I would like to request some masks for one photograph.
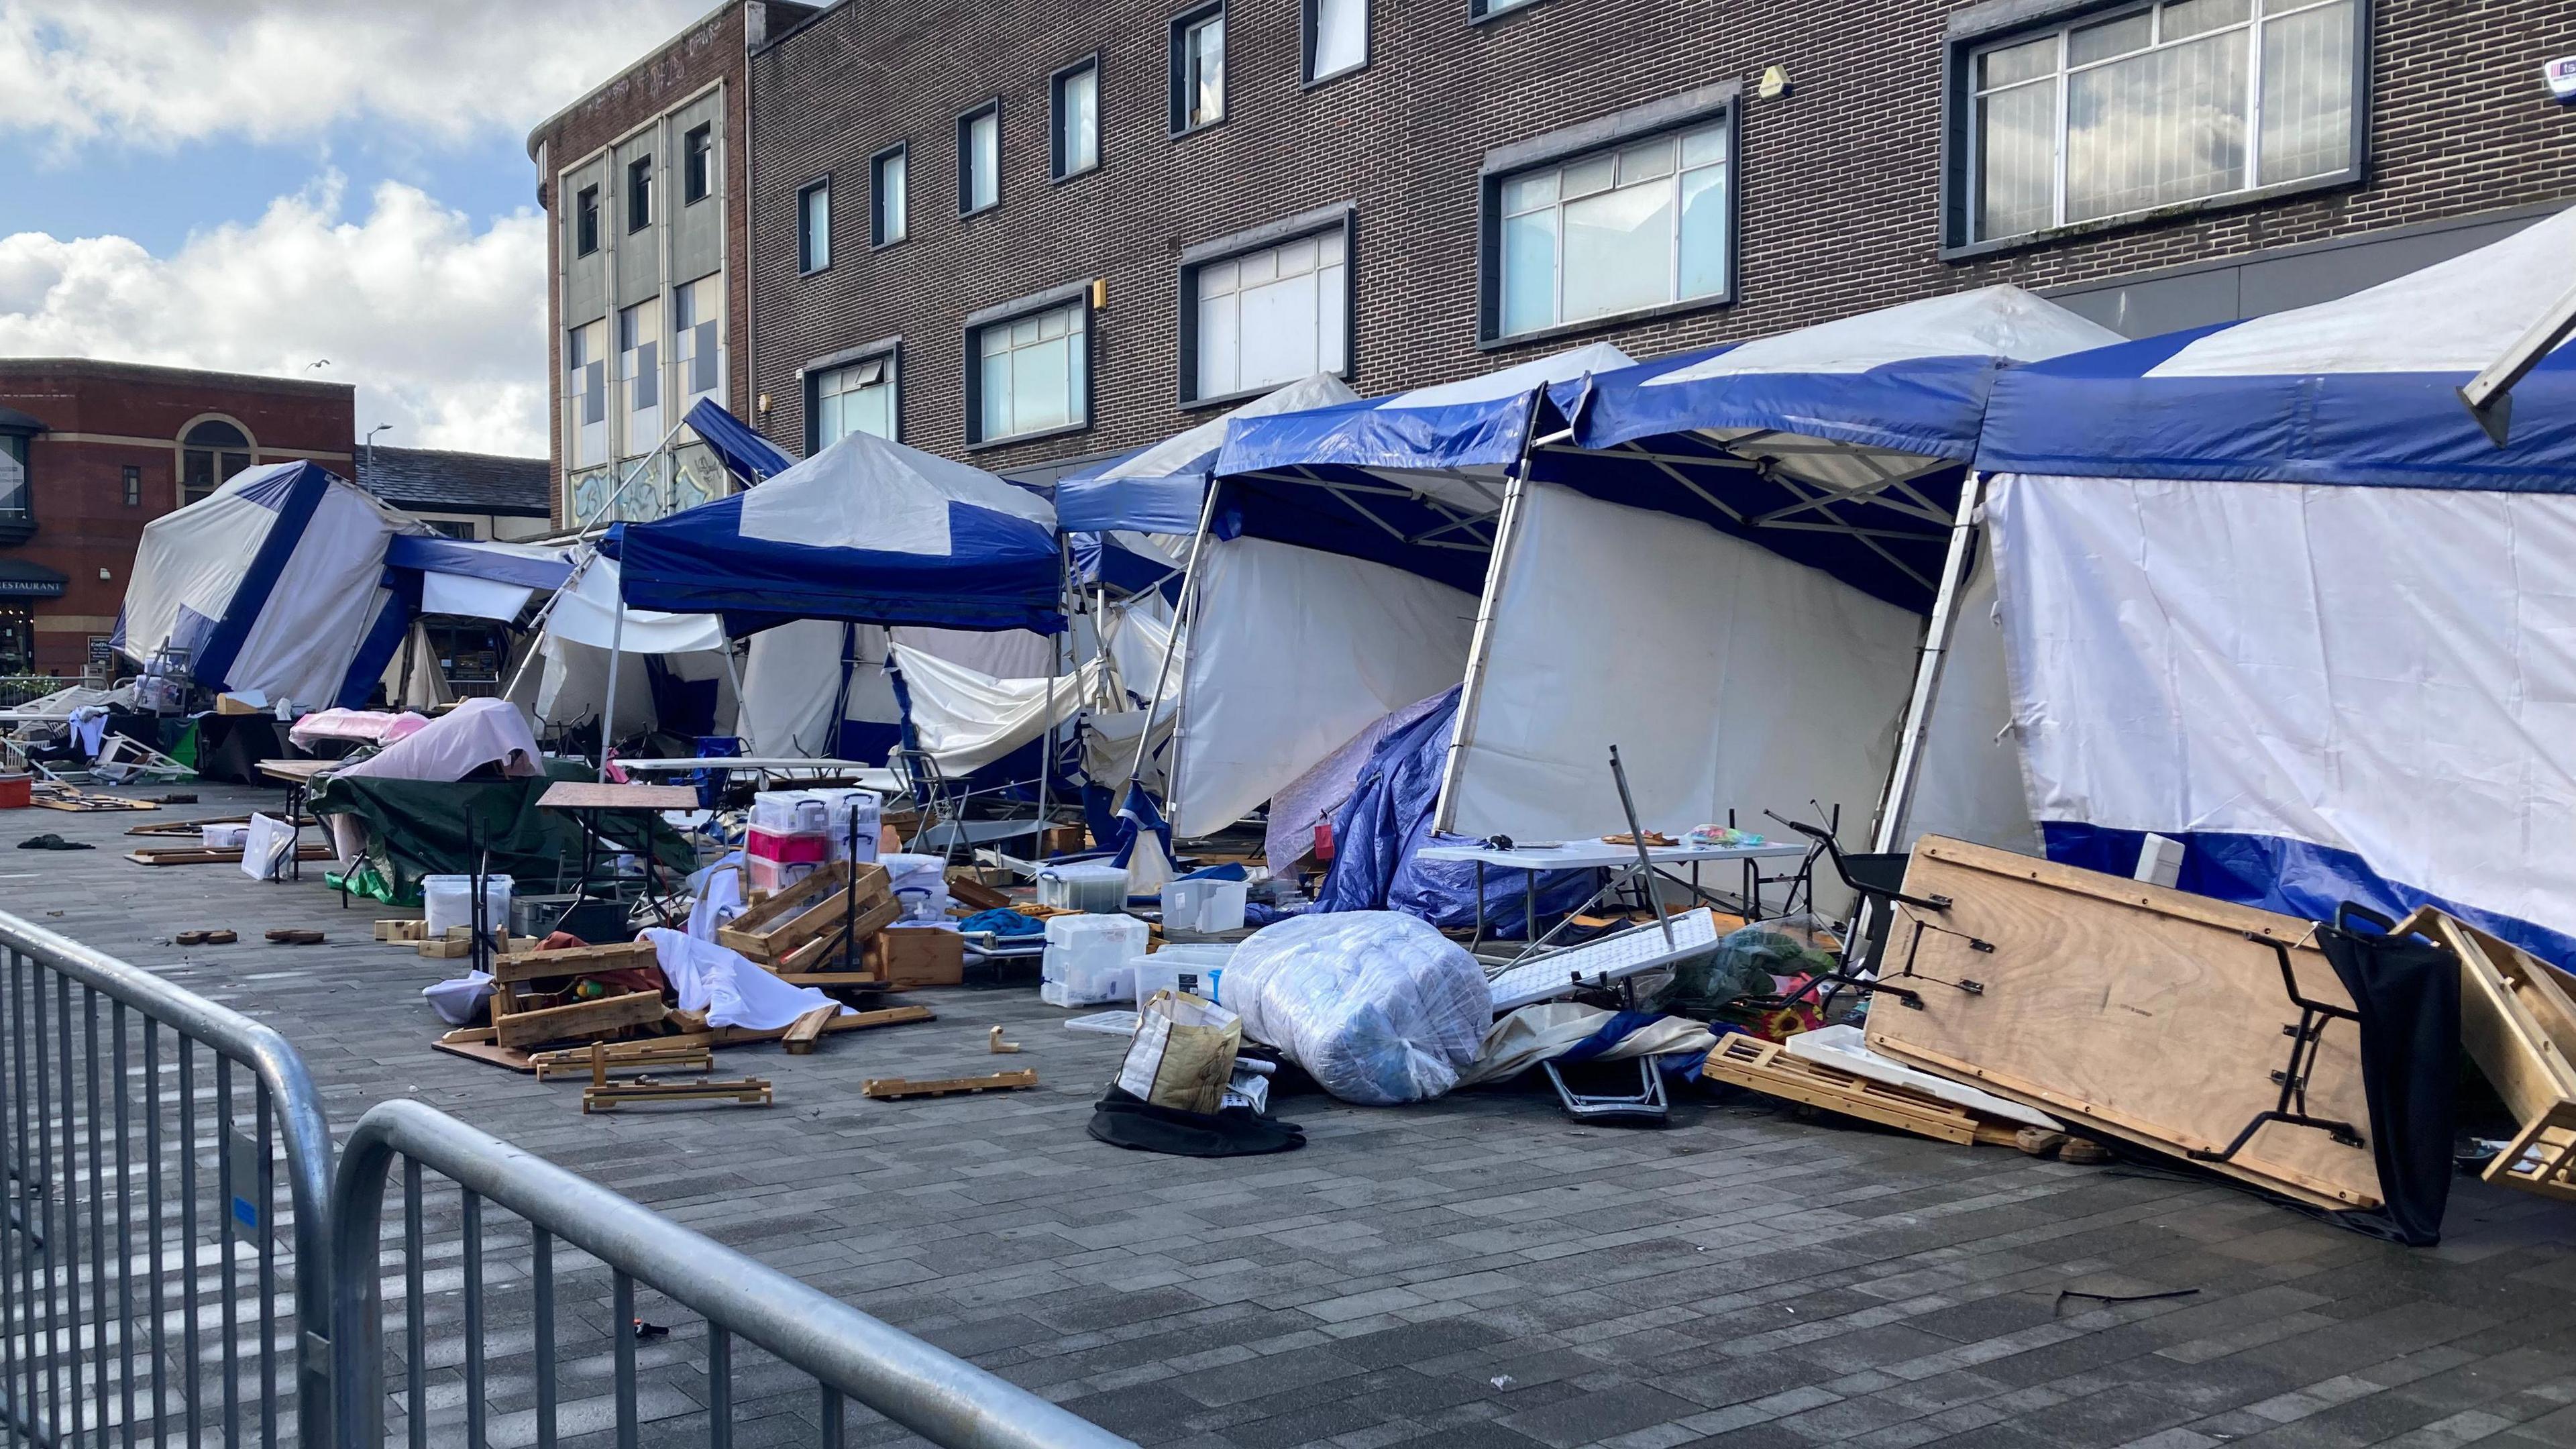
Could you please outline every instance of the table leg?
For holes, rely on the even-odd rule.
[[[1536,906],[1536,896],[1539,874],[1535,868],[1524,868],[1525,896],[1525,949],[1536,944],[1539,938],[1536,926],[1537,913]]]
[[[305,799],[309,788],[309,783],[291,783],[286,794],[287,823],[290,827],[289,870],[291,878],[300,882],[301,844],[301,824]]]
[[[1476,892],[1474,937],[1471,946],[1471,955],[1481,950],[1481,943],[1486,930],[1486,863],[1480,859],[1475,862],[1475,888]]]

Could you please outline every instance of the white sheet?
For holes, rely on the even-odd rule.
[[[741,726],[750,755],[768,757],[831,757],[839,752],[839,729],[831,715],[840,690],[845,626],[833,620],[802,620],[753,634],[743,672],[744,707]],[[844,718],[892,725],[901,719],[894,693],[881,668],[888,645],[883,627],[855,624],[855,654]]]
[[[506,777],[532,777],[542,773],[542,755],[526,721],[515,706],[495,698],[478,698],[461,702],[452,712],[407,735],[367,759],[340,768],[341,776],[454,782],[485,764],[500,762]]]
[[[1390,567],[1258,539],[1239,538],[1208,544],[1200,565],[1206,576],[1191,633],[1174,826],[1177,835],[1205,835],[1241,818],[1381,715],[1453,685],[1463,672],[1476,605],[1472,595]]]
[[[1099,664],[1086,664],[1077,674],[1056,678],[997,678],[896,642],[893,655],[912,699],[912,722],[921,747],[935,758],[944,776],[958,776],[991,763],[1044,734],[1051,724],[1067,724],[1080,714],[1084,700],[1097,683]]]
[[[854,432],[746,493],[739,520],[742,537],[807,545],[935,556],[950,553],[949,505],[958,502],[1023,518],[1054,528],[1054,510],[1047,500],[984,471],[868,434]]]
[[[1735,810],[1740,826],[1768,833],[1761,809],[1812,819],[1810,800],[1842,805],[1844,821],[1864,828],[1882,790],[1909,690],[1923,620],[1759,547],[1668,515],[1606,503],[1554,485],[1533,484],[1524,494],[1521,528],[1491,625],[1488,664],[1449,815],[1457,832],[1531,839],[1583,839],[1626,829],[1607,753],[1618,744],[1643,826],[1676,834]]]
[[[557,637],[549,631],[541,645],[543,660],[533,707],[534,716],[561,725],[575,725],[599,719],[606,700],[610,651]],[[617,670],[617,727],[621,735],[635,729],[659,727],[645,658],[630,650]],[[704,651],[662,655],[662,662],[680,679],[717,682],[716,722],[719,732],[736,731],[738,708],[721,652]]]
[[[515,620],[536,592],[532,587],[462,575],[428,571],[422,574],[421,613],[483,618],[506,622]]]
[[[683,1010],[705,1012],[709,1026],[738,1026],[761,1031],[782,1029],[806,1012],[835,1002],[817,989],[792,987],[731,949],[696,939],[681,931],[650,927],[639,936],[654,946],[658,964]]]
[[[1044,678],[1062,651],[1065,637],[1044,635],[1027,630],[972,631],[918,626],[898,626],[889,631],[893,643],[992,677],[1005,679]],[[1068,659],[1060,667],[1071,668]]]
[[[2576,555],[2576,497],[2522,493],[2004,476],[1991,499],[2009,655],[2037,818],[2127,829],[2228,832],[2278,837],[2355,852],[2386,879],[2562,932],[2576,932],[2576,588],[2565,562]]]
[[[725,636],[719,619],[713,614],[674,614],[630,608],[626,610],[622,635],[617,632],[618,564],[613,560],[598,556],[560,592],[545,629],[549,635],[601,650],[617,647],[629,654],[667,654],[715,650],[724,646]]]

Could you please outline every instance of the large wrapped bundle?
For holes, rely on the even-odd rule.
[[[1222,975],[1224,1004],[1241,1014],[1247,1036],[1278,1048],[1336,1097],[1366,1106],[1434,1099],[1449,1091],[1476,1056],[1492,1016],[1490,996],[1481,967],[1469,953],[1417,917],[1390,912],[1363,911],[1294,917],[1256,932],[1237,949]]]

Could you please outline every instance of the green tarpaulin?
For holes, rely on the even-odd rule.
[[[364,823],[368,839],[366,854],[391,883],[396,901],[418,902],[422,876],[467,873],[475,866],[468,842],[489,852],[489,870],[513,876],[521,894],[575,890],[582,857],[582,829],[567,811],[538,809],[536,801],[556,779],[590,780],[594,772],[578,762],[549,762],[549,777],[490,781],[447,782],[326,776],[316,781],[309,805],[316,816],[349,815]],[[695,853],[679,833],[656,819],[650,824],[652,853],[663,864],[683,872],[696,869]],[[646,829],[635,816],[600,816],[603,836],[628,852],[643,853]]]

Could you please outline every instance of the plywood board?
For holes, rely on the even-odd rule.
[[[2283,1029],[2301,1015],[2286,996],[2272,940],[2287,944],[2302,995],[2347,1010],[2350,998],[2298,919],[1941,837],[1925,836],[1916,845],[1904,888],[1909,895],[1951,897],[1947,911],[1902,908],[1888,938],[1880,979],[1920,993],[1921,1011],[1883,993],[1871,1003],[1869,1047],[2109,1134],[2170,1154],[2223,1149],[2255,1114],[2275,1107],[2291,1043]],[[2382,1199],[2371,1151],[2336,1144],[2323,1130],[2266,1123],[2231,1161],[2205,1166],[2329,1210],[2377,1207]],[[2353,1023],[2326,1024],[2308,1077],[2309,1114],[2349,1122],[2367,1138],[2368,1117]]]

